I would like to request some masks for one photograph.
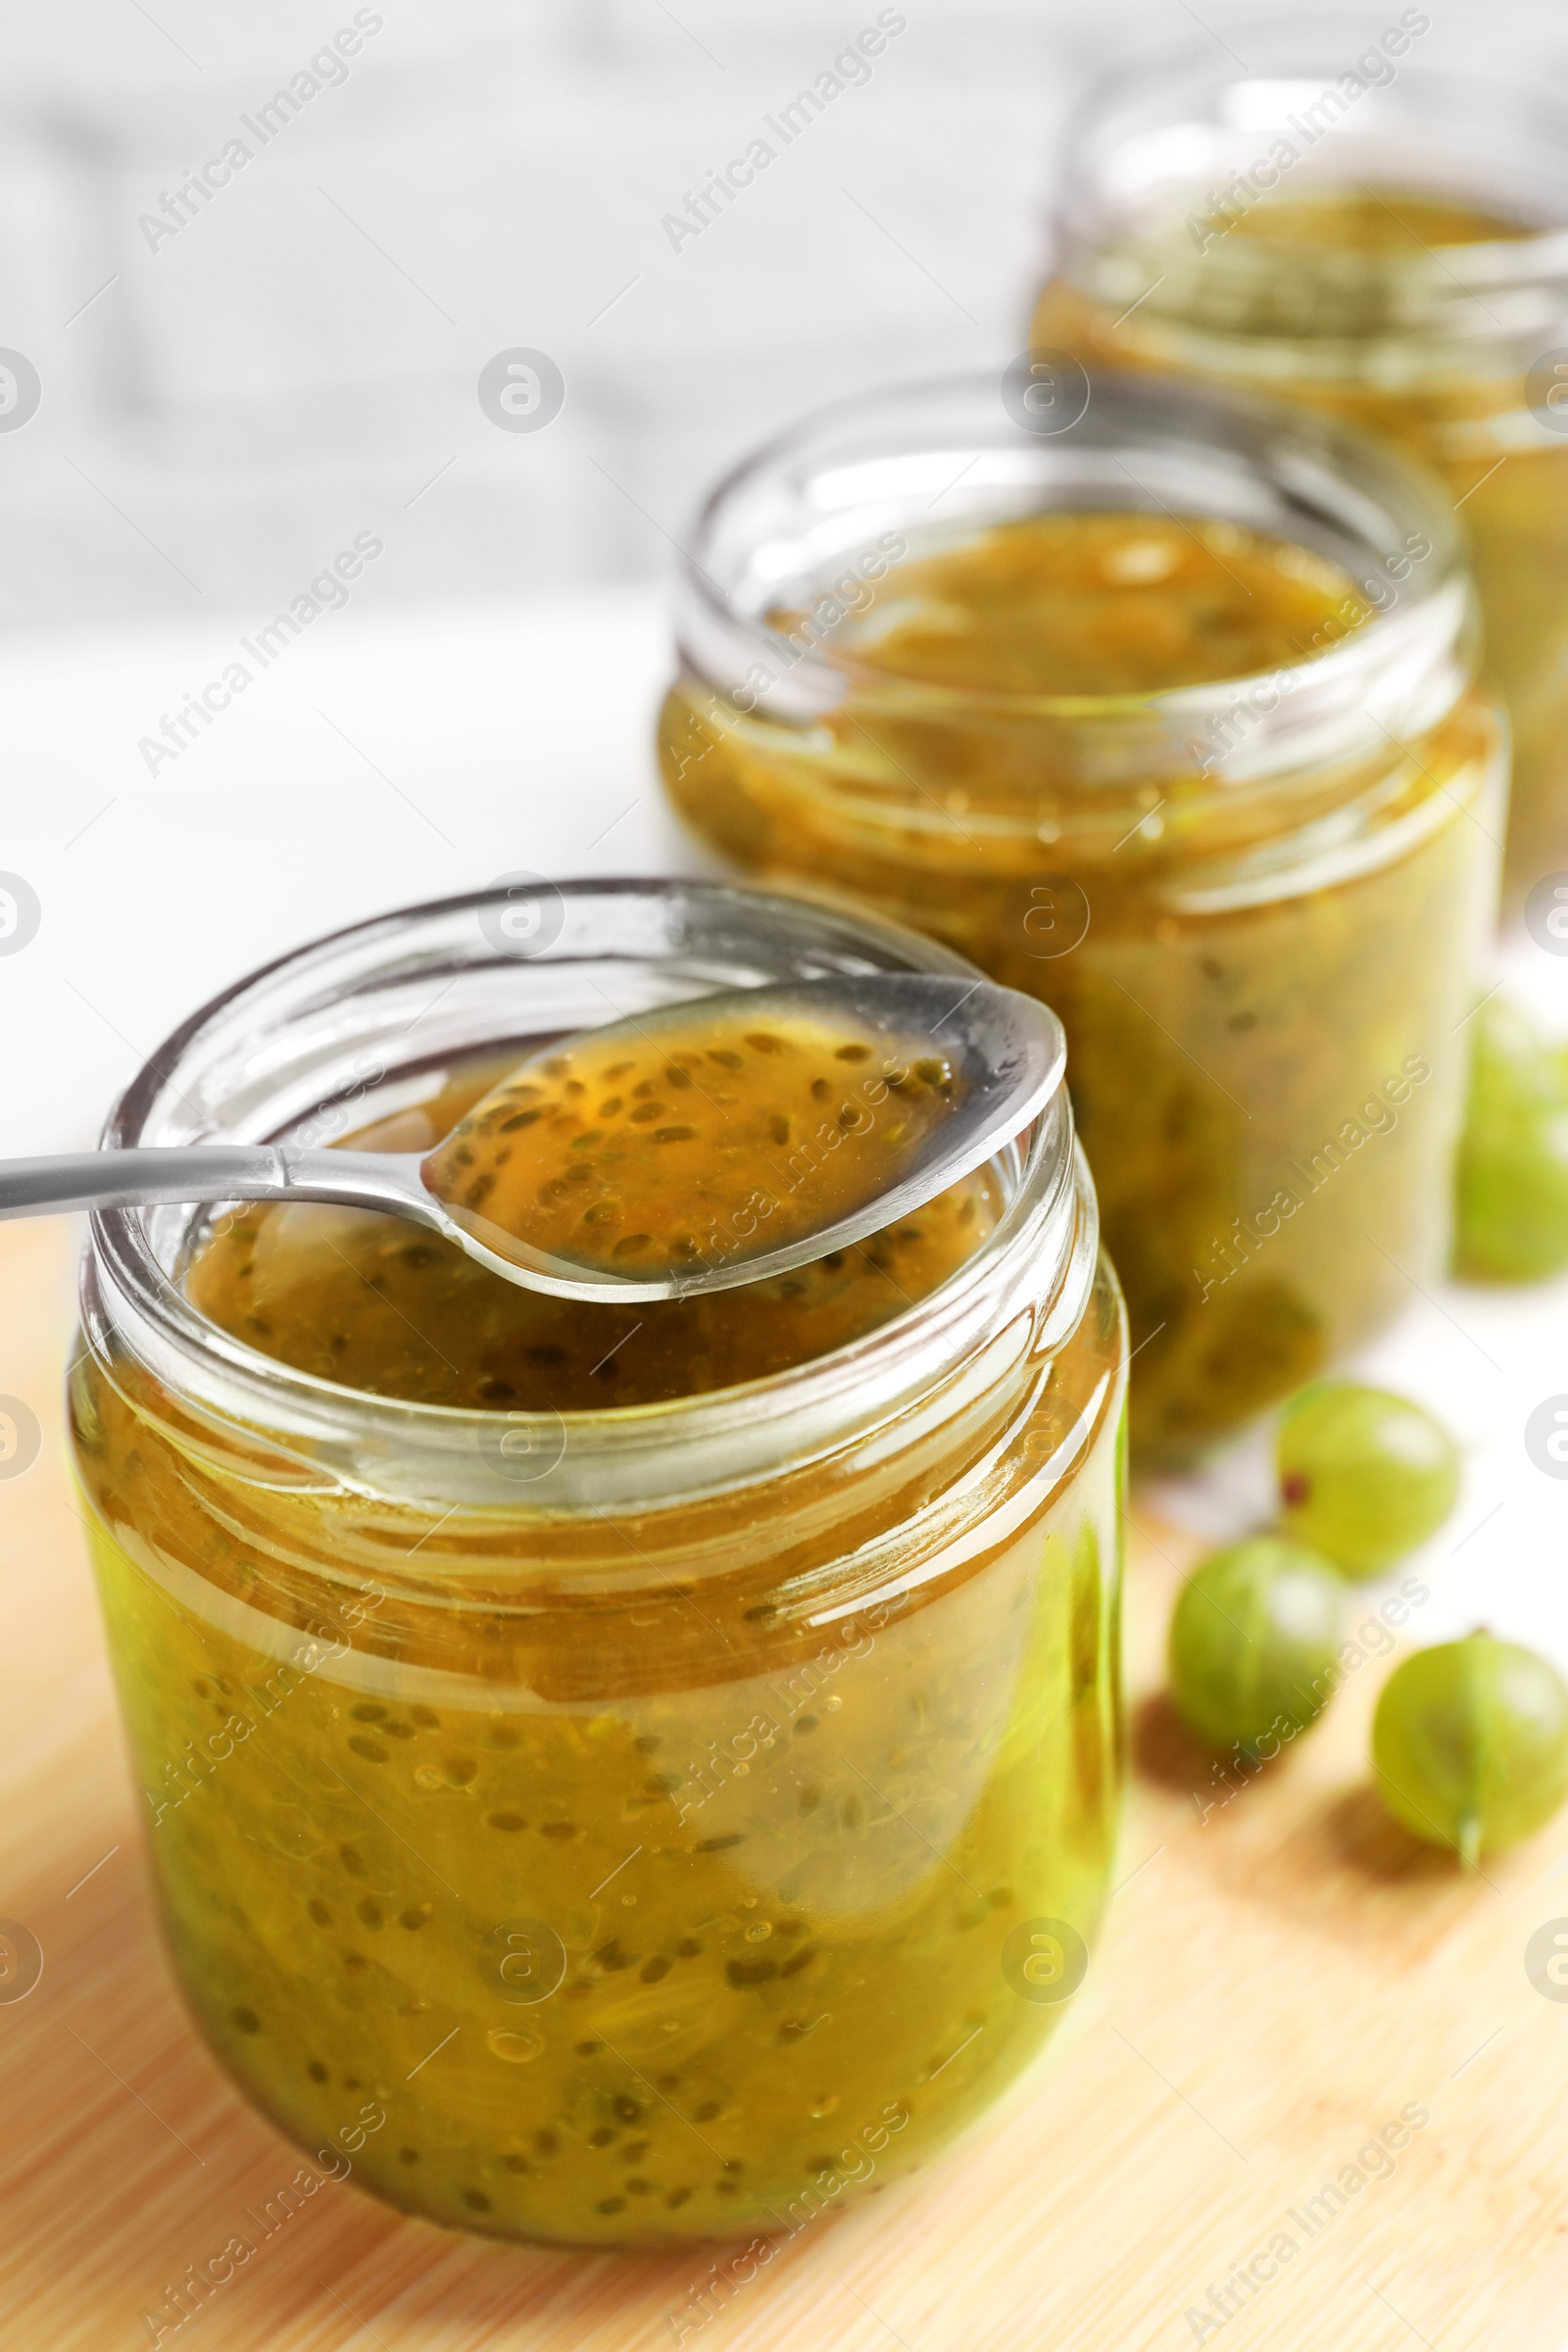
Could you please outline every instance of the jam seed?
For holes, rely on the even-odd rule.
[[[726,1963],[725,1974],[729,1984],[736,1989],[754,1988],[770,1982],[781,1974],[778,1963],[770,1959],[742,1960],[732,1959]],[[798,1954],[796,1960],[786,1964],[786,1971],[795,1969],[800,1961]]]

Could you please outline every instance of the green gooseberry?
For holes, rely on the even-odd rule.
[[[1304,1390],[1285,1407],[1275,1444],[1284,1531],[1319,1551],[1353,1579],[1373,1576],[1388,1568],[1430,1537],[1449,1514],[1457,1495],[1461,1462],[1452,1439],[1426,1409],[1397,1395],[1347,1381],[1324,1381]]]
[[[1390,1677],[1380,1696],[1371,1737],[1373,1759],[1383,1798],[1398,1822],[1423,1840],[1451,1847],[1472,1867],[1483,1852],[1512,1844],[1541,1827],[1568,1796],[1568,1687],[1550,1663],[1533,1651],[1479,1631],[1465,1639],[1424,1649],[1403,1660]]]
[[[1520,1009],[1494,999],[1477,1014],[1469,1099],[1457,1165],[1456,1272],[1471,1279],[1529,1282],[1568,1266],[1568,1064],[1561,1050],[1549,1047]]]
[[[1168,1652],[1170,1695],[1188,1727],[1215,1749],[1253,1752],[1269,1733],[1291,1738],[1314,1721],[1337,1686],[1345,1592],[1343,1580],[1323,1557],[1294,1542],[1260,1536],[1210,1556],[1189,1579],[1178,1599],[1171,1623]]]

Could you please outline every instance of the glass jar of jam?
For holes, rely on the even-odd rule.
[[[1485,617],[1487,671],[1512,715],[1514,769],[1507,878],[1510,901],[1568,862],[1568,95],[1561,80],[1509,78],[1493,37],[1443,25],[1440,11],[1395,10],[1381,34],[1333,16],[1247,25],[1244,65],[1205,36],[1116,75],[1083,111],[1061,168],[1054,274],[1039,302],[1030,341],[1094,365],[1169,370],[1306,402],[1322,413],[1373,428],[1441,471],[1467,531]]]
[[[698,833],[753,875],[917,926],[1057,1010],[1069,1038],[1069,1084],[1133,1326],[1132,1435],[1144,1460],[1182,1463],[1377,1331],[1443,1268],[1474,977],[1494,916],[1506,778],[1501,722],[1471,677],[1473,603],[1453,514],[1440,487],[1361,435],[1213,389],[1096,371],[1091,382],[961,379],[851,402],[815,417],[742,466],[710,501],[680,582],[680,673],[660,721],[666,789]]]
[[[448,2226],[569,2245],[642,2245],[794,2229],[923,2162],[1026,2066],[1082,1976],[1111,1855],[1117,1783],[1117,1626],[1125,1322],[1064,1095],[989,1166],[857,1250],[724,1294],[626,1308],[539,1298],[398,1219],[309,1204],[95,1217],[70,1404],[98,1578],[169,1945],[197,2021],[237,2082],[325,2170]],[[633,882],[514,886],[367,923],[283,958],[195,1015],[128,1090],[105,1137],[115,1145],[297,1137],[409,1151],[436,1141],[501,1071],[550,1037],[725,987],[850,971],[969,972],[942,948],[865,920],[714,886]]]

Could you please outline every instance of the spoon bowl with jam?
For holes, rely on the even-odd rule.
[[[0,1162],[0,1217],[176,1200],[315,1200],[400,1213],[436,1230],[492,1270],[524,1287],[570,1299],[637,1302],[721,1290],[779,1274],[870,1236],[979,1168],[1043,1110],[1061,1082],[1065,1051],[1060,1025],[1045,1005],[1012,990],[949,974],[871,974],[725,991],[549,1042],[517,1065],[427,1154],[299,1149],[285,1143],[119,1151]]]

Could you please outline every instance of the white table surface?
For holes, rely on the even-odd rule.
[[[196,1004],[251,967],[324,930],[393,906],[481,885],[510,868],[559,875],[713,870],[663,808],[649,743],[669,659],[663,593],[644,587],[564,595],[550,602],[375,610],[369,599],[320,618],[177,759],[149,776],[137,741],[224,665],[256,614],[91,635],[14,638],[0,659],[8,771],[0,791],[0,870],[24,874],[42,902],[39,932],[22,953],[0,957],[0,1154],[89,1147],[108,1103],[157,1043]],[[1524,1451],[1524,1422],[1539,1402],[1568,1390],[1568,1278],[1523,1291],[1447,1286],[1422,1297],[1357,1368],[1431,1404],[1459,1438],[1467,1456],[1464,1492],[1452,1521],[1414,1562],[1433,1592],[1411,1624],[1417,1639],[1444,1639],[1477,1624],[1546,1648],[1568,1672],[1568,1484],[1539,1472]],[[1262,1522],[1269,1501],[1266,1432],[1246,1441],[1202,1479],[1162,1486],[1152,1499],[1168,1515],[1219,1541]],[[1557,1029],[1568,1033],[1568,964],[1524,942],[1505,956],[1509,986]],[[0,1300],[0,1392],[6,1389],[4,1300]]]
[[[0,689],[9,771],[0,790],[0,869],[23,874],[42,902],[39,933],[22,954],[0,957],[0,1008],[8,1080],[0,1103],[0,1153],[91,1146],[107,1104],[151,1050],[197,1004],[261,961],[363,915],[478,886],[515,868],[557,875],[709,869],[664,809],[649,743],[670,658],[662,593],[646,588],[566,594],[546,604],[355,607],[321,615],[175,759],[150,774],[137,743],[231,661],[264,614],[235,612],[197,630],[185,624],[14,641],[0,658]]]

